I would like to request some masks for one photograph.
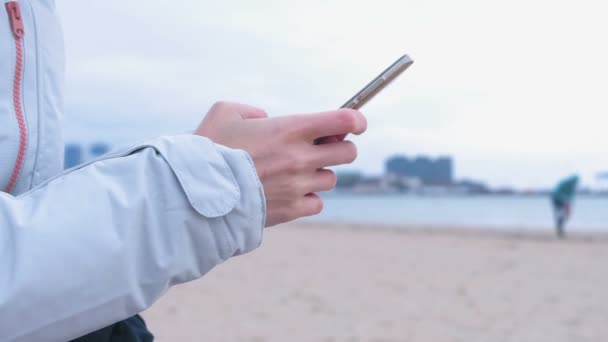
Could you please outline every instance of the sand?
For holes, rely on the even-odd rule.
[[[521,234],[483,233],[476,230],[422,229],[396,229],[295,223],[267,230],[262,247],[250,254],[229,260],[198,281],[176,287],[143,315],[160,342],[182,341],[433,341],[608,341],[608,241],[607,237],[577,238],[560,241],[547,234]]]

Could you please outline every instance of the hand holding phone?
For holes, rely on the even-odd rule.
[[[376,95],[393,81],[404,71],[413,64],[413,60],[408,55],[404,55],[396,61],[381,73],[344,104],[341,108],[359,109],[368,102]],[[343,140],[346,136],[334,136],[330,137],[323,137],[315,140],[315,144],[321,144],[334,142]]]

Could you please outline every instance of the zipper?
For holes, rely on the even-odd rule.
[[[16,60],[14,72],[13,85],[13,105],[19,129],[19,137],[20,141],[16,161],[8,184],[4,191],[8,193],[12,192],[16,184],[24,164],[27,145],[28,134],[22,104],[22,83],[24,64],[24,48],[23,39],[25,30],[18,1],[10,1],[5,4],[9,19],[12,33],[14,38],[16,49]]]

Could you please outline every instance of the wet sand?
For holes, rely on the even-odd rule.
[[[439,227],[377,227],[296,223],[267,230],[262,247],[250,254],[235,258],[220,266],[200,280],[176,287],[143,315],[160,342],[187,341],[430,341],[608,341],[608,237],[575,237],[561,242],[548,233],[494,233],[476,229],[446,229]]]

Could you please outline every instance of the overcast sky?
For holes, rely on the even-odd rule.
[[[474,0],[381,1],[325,0],[289,1],[195,1],[117,0],[93,1],[57,0],[65,29],[67,56],[67,138],[72,141],[102,140],[121,145],[161,134],[192,130],[215,100],[232,100],[264,108],[272,115],[312,112],[336,108],[403,53],[411,54],[416,63],[363,110],[370,124],[366,136],[353,138],[359,145],[360,159],[350,167],[377,174],[382,170],[384,156],[396,153],[454,156],[456,176],[484,180],[493,185],[513,185],[526,188],[548,186],[572,172],[580,172],[586,184],[593,184],[595,172],[608,169],[606,126],[608,110],[608,60],[606,8],[603,1],[515,0],[506,2]]]

